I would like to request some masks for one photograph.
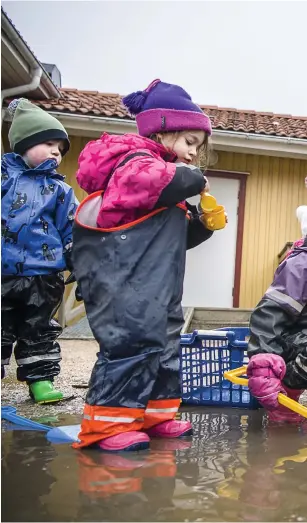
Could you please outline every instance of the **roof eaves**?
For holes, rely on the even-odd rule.
[[[6,32],[8,32],[15,46],[19,52],[26,62],[31,62],[42,69],[43,73],[44,83],[46,84],[51,95],[56,98],[60,98],[61,94],[60,90],[54,83],[47,72],[44,68],[42,64],[35,55],[14,24],[2,7],[1,8],[1,28]]]

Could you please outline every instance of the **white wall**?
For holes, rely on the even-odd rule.
[[[225,229],[215,232],[211,238],[199,246],[187,252],[186,267],[186,271],[184,283],[183,306],[204,307],[232,307],[233,303],[232,293],[234,282],[235,262],[238,218],[237,214],[239,190],[239,180],[226,178],[213,178],[209,178],[210,186],[210,193],[214,195],[217,199],[218,203],[224,205],[227,212],[229,221]],[[199,204],[199,197],[189,199],[190,204]]]

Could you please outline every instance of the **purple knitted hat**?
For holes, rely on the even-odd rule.
[[[152,82],[144,91],[137,91],[123,98],[123,103],[132,115],[136,115],[136,119],[139,135],[147,137],[157,132],[184,131],[189,129],[205,131],[208,135],[212,134],[211,122],[208,116],[204,114],[201,108],[193,102],[189,94],[179,86],[162,82],[158,79]]]

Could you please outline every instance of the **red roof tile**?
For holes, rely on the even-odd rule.
[[[266,112],[258,112],[250,110],[240,110],[232,108],[220,108],[216,106],[207,106],[201,105],[202,109],[208,114],[211,120],[213,129],[218,130],[226,130],[247,133],[252,133],[275,136],[294,138],[307,139],[307,117],[294,117],[290,115],[283,115]],[[35,101],[36,104],[49,111],[53,110],[59,112],[75,114],[87,114],[91,116],[115,118],[133,120],[121,102],[121,96],[117,94],[107,93],[102,93],[95,91],[83,91],[75,89],[65,88],[60,88],[62,98]]]
[[[35,100],[35,103],[39,106],[49,111],[55,110],[54,111],[66,113],[81,114],[87,114],[92,116],[128,119],[132,119],[124,108],[121,103],[121,96],[116,94],[102,93],[95,91],[80,91],[76,89],[61,88],[60,90],[62,95],[60,99],[39,100]]]

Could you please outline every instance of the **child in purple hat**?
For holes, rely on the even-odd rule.
[[[208,153],[208,141],[212,131],[210,120],[181,87],[156,80],[146,90],[134,93],[124,98],[123,103],[136,118],[139,133],[120,136],[103,134],[99,140],[89,142],[79,157],[78,183],[89,195],[79,207],[75,221],[73,255],[76,274],[92,331],[100,346],[100,351],[91,376],[78,443],[73,446],[80,448],[94,445],[105,451],[138,450],[149,447],[150,437],[170,438],[190,436],[193,430],[190,422],[175,420],[180,403],[181,390],[179,365],[180,333],[184,321],[181,304],[185,266],[186,250],[194,247],[211,237],[214,227],[207,222],[211,215],[201,216],[196,208],[187,204],[186,199],[202,193],[208,186],[203,172],[196,166],[200,155]]]

